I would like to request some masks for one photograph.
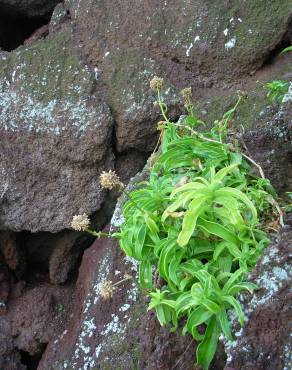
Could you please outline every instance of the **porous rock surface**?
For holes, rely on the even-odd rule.
[[[160,3],[155,0],[122,2],[78,0],[70,0],[56,6],[49,28],[51,34],[46,38],[18,48],[10,53],[1,54],[0,63],[0,180],[0,192],[1,206],[0,229],[58,232],[67,227],[74,214],[83,212],[91,214],[99,210],[105,199],[98,182],[98,176],[102,170],[114,167],[113,152],[126,153],[130,150],[149,152],[155,146],[156,127],[159,111],[153,105],[155,99],[149,88],[149,81],[155,74],[165,77],[165,96],[172,116],[176,118],[179,114],[176,91],[184,85],[192,84],[196,96],[212,93],[219,87],[232,86],[231,79],[244,78],[259,68],[282,41],[290,39],[289,26],[291,10],[288,1],[279,1],[268,4],[263,0],[239,2],[234,0],[226,1],[216,4],[199,0],[193,2],[168,0]],[[228,63],[228,74],[225,67]]]
[[[251,296],[242,296],[241,302],[244,308],[246,319],[244,327],[235,334],[237,338],[236,342],[226,344],[225,348],[227,353],[227,362],[226,369],[255,370],[270,370],[279,369],[287,370],[292,368],[292,341],[291,337],[292,329],[292,294],[291,290],[292,268],[292,250],[291,246],[292,232],[292,226],[287,226],[275,237],[271,246],[267,248],[263,256],[250,276],[250,281],[255,282],[259,289]]]
[[[60,369],[125,369],[171,369],[177,360],[186,369],[192,369],[194,358],[194,346],[188,346],[191,341],[190,337],[183,337],[178,334],[170,334],[167,329],[161,329],[153,313],[147,313],[147,302],[137,285],[137,265],[129,259],[124,257],[119,249],[117,240],[96,240],[90,248],[85,251],[79,273],[75,295],[75,305],[65,335],[61,334],[55,340],[50,342],[38,367],[39,370]],[[107,281],[120,282],[126,273],[134,278],[119,284],[111,299],[105,299],[100,295],[102,286]]]
[[[191,340],[160,327],[152,311],[147,313],[147,301],[135,282],[137,266],[120,252],[116,241],[104,239],[97,241],[84,253],[79,271],[77,267],[89,239],[80,242],[78,235],[65,231],[75,213],[91,214],[94,225],[102,226],[110,219],[116,195],[101,191],[98,178],[101,170],[115,168],[125,182],[144,165],[145,159],[156,144],[159,109],[153,105],[155,98],[149,87],[149,80],[157,74],[165,79],[163,98],[168,103],[170,116],[177,119],[182,108],[178,101],[178,91],[183,87],[192,85],[200,118],[217,118],[234,104],[236,89],[247,88],[250,98],[242,104],[233,123],[236,128],[243,126],[245,132],[240,138],[249,153],[263,168],[266,175],[281,194],[291,189],[291,93],[283,105],[268,103],[261,83],[274,79],[291,80],[291,62],[288,54],[273,59],[283,46],[291,41],[291,7],[289,1],[229,0],[220,2],[196,0],[137,1],[66,0],[56,6],[49,24],[36,31],[23,45],[9,53],[0,51],[0,369],[15,370],[29,368],[36,357],[42,358],[36,368],[49,370],[78,369],[162,369],[193,369],[195,344]],[[248,319],[242,332],[237,328],[237,342],[233,347],[226,345],[228,357],[226,369],[255,370],[290,368],[288,326],[290,296],[288,292],[288,255],[292,237],[290,229],[285,229],[259,262],[252,278],[262,288],[250,299],[243,297],[243,303]],[[121,283],[111,300],[102,300],[100,289],[105,280],[120,281],[127,272],[135,279]],[[17,2],[29,17],[33,17],[36,1]],[[213,366],[217,370],[225,368],[225,359],[221,346]],[[53,0],[34,13],[38,16],[52,9]],[[0,5],[16,1],[0,0]],[[42,268],[35,273],[32,264]],[[22,231],[16,236],[12,231]]]
[[[0,128],[1,132],[0,153],[0,187],[1,209],[0,224],[2,229],[40,231],[59,231],[69,226],[74,214],[91,213],[98,210],[104,200],[104,191],[99,187],[98,178],[101,170],[111,167],[113,163],[111,140],[113,121],[108,105],[99,97],[98,91],[93,92],[96,81],[86,65],[82,64],[72,46],[71,28],[67,26],[58,33],[51,35],[45,40],[23,48],[0,59]]]

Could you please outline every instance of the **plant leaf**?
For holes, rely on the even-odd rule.
[[[213,315],[209,321],[206,329],[203,341],[198,345],[196,353],[197,357],[197,364],[203,366],[204,370],[208,370],[210,364],[213,359],[214,356],[216,351],[218,339],[220,334],[220,330],[217,323],[216,316]]]

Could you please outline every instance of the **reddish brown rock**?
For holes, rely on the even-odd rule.
[[[96,240],[90,248],[85,251],[79,273],[75,296],[73,315],[67,327],[66,335],[57,337],[49,343],[38,368],[40,370],[59,369],[68,368],[72,369],[87,368],[113,369],[133,369],[137,367],[142,369],[160,369],[169,370],[174,366],[173,353],[186,370],[192,369],[194,358],[194,345],[190,343],[190,337],[183,338],[178,334],[171,334],[167,329],[161,329],[159,324],[153,313],[147,313],[147,304],[136,283],[136,265],[128,259],[124,258],[115,240]],[[120,285],[111,299],[105,301],[100,295],[100,290],[103,283],[110,280],[114,283],[123,279],[125,273],[132,275],[135,279],[126,281]]]
[[[56,244],[54,245],[54,249],[49,259],[49,274],[51,283],[56,284],[61,284],[66,282],[69,274],[75,267],[77,262],[85,248],[91,244],[91,239],[86,238],[86,235],[75,232],[71,232],[65,234],[57,240]]]
[[[22,276],[26,269],[26,260],[24,254],[23,246],[20,246],[20,242],[17,236],[17,234],[9,231],[0,231],[0,250],[2,254],[9,269],[13,271],[19,279]]]
[[[291,359],[292,347],[292,340],[291,336],[292,328],[292,298],[291,289],[292,267],[291,243],[292,237],[292,227],[287,227],[275,238],[271,246],[267,248],[263,256],[250,276],[250,280],[258,285],[259,289],[251,296],[242,297],[242,303],[247,319],[243,328],[236,333],[236,342],[231,344],[227,343],[226,348],[228,357],[227,362],[228,366],[237,370],[260,370],[291,369],[292,365]]]
[[[255,128],[247,132],[243,137],[245,143],[249,151],[250,156],[259,163],[260,163],[265,173],[265,175],[271,182],[282,196],[284,192],[292,189],[292,124],[291,120],[292,112],[292,93],[290,93],[290,98],[287,97],[288,101],[279,108],[275,110],[270,120],[263,125],[259,125],[255,124]]]
[[[11,321],[11,330],[14,341],[14,346],[19,350],[27,352],[32,355],[42,352],[43,346],[55,337],[56,333],[61,333],[66,315],[70,309],[70,288],[55,288],[53,286],[48,285],[36,288],[29,289],[20,297],[15,299],[9,303],[9,317]]]

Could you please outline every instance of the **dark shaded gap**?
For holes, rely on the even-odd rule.
[[[274,49],[269,52],[263,64],[263,66],[265,66],[273,63],[275,59],[284,49],[292,44],[292,16],[290,20],[289,19],[287,30],[280,41],[275,47]]]
[[[0,8],[0,50],[11,51],[15,49],[19,46],[23,44],[25,40],[29,38],[36,30],[45,25],[50,21],[51,14],[42,17],[38,17],[30,18],[24,15],[13,12]]]
[[[46,349],[47,344],[44,344],[42,350],[39,352],[33,355],[30,355],[28,352],[20,350],[19,352],[21,357],[21,363],[26,366],[27,370],[37,370],[39,364],[41,360],[42,356]]]

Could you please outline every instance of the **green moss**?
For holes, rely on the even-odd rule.
[[[273,111],[271,109],[271,103],[266,96],[267,92],[264,88],[264,84],[267,82],[278,79],[283,79],[288,81],[288,74],[291,73],[292,68],[290,63],[286,63],[281,68],[274,71],[270,74],[265,76],[262,80],[251,86],[246,88],[248,99],[242,102],[239,106],[233,120],[233,127],[239,128],[241,125],[245,129],[251,128],[257,124],[259,125],[264,124],[272,117]],[[221,116],[229,109],[233,106],[237,98],[236,89],[233,89],[225,94],[207,97],[196,102],[195,105],[198,115],[201,119],[209,122],[213,122]]]
[[[37,42],[30,46],[23,46],[9,54],[8,58],[0,60],[0,86],[4,91],[10,85],[23,94],[28,94],[33,98],[37,98],[39,102],[46,103],[65,98],[71,101],[75,101],[85,92],[89,90],[92,83],[92,77],[88,70],[81,63],[73,48],[68,47],[71,43],[71,31],[68,27],[61,32],[55,33],[43,40]]]

